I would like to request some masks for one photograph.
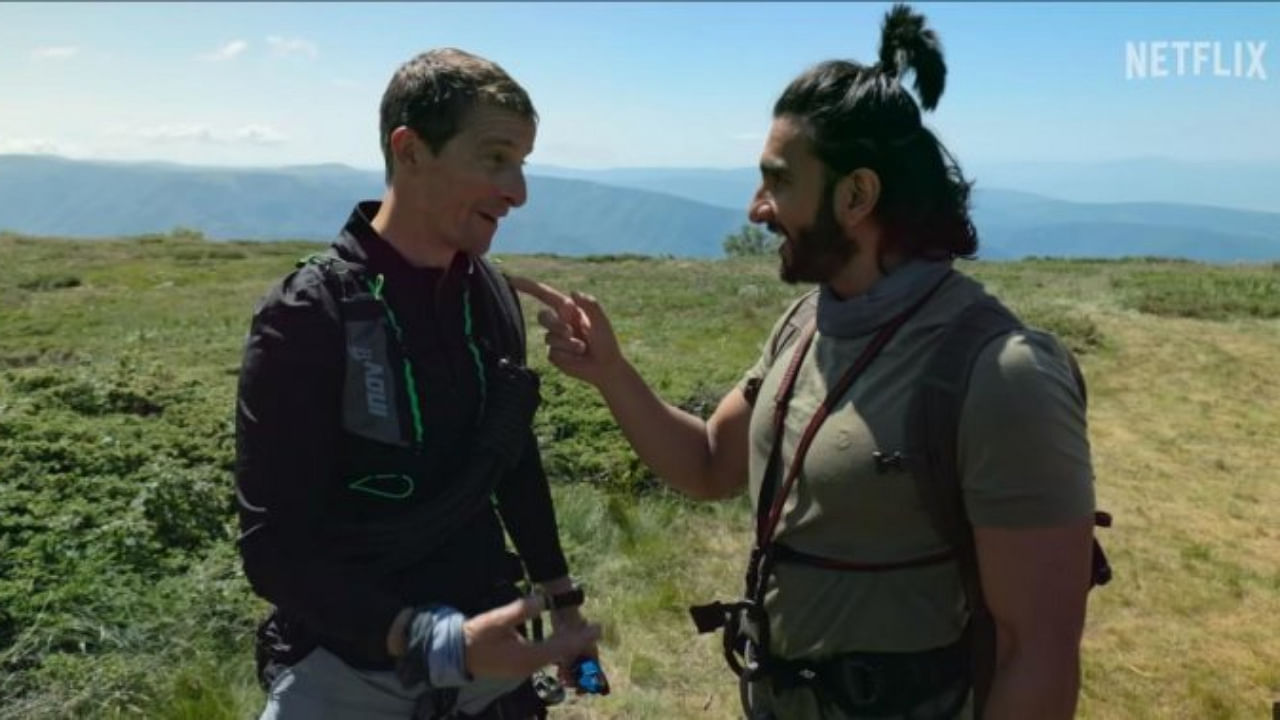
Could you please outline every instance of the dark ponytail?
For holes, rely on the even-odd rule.
[[[775,104],[774,117],[789,116],[799,120],[827,170],[828,193],[839,179],[858,168],[872,169],[880,178],[881,194],[874,212],[885,231],[881,252],[894,252],[913,258],[945,259],[975,256],[979,240],[968,214],[971,183],[965,180],[954,158],[922,122],[921,109],[934,110],[945,88],[946,66],[938,36],[925,25],[925,17],[898,3],[884,16],[878,64],[867,66],[851,61],[831,60],[817,64],[792,81]],[[900,83],[909,70],[920,104]]]

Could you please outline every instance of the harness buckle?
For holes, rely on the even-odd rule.
[[[842,669],[844,677],[845,685],[849,689],[851,702],[858,706],[868,706],[879,700],[883,690],[883,681],[879,670],[864,662],[852,662],[845,664]]]
[[[702,605],[692,606],[688,609],[699,634],[705,634],[723,628],[728,622],[728,614],[731,610],[725,604],[718,601]]]

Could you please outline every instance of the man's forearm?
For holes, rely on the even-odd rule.
[[[531,580],[541,582],[568,574],[568,568],[560,542],[556,516],[549,487],[536,438],[531,430],[527,431],[526,447],[518,466],[504,476],[496,489],[499,513]]]
[[[1034,718],[1046,720],[1069,720],[1074,717],[1078,696],[1080,678],[1078,654],[1061,653],[1058,657],[1048,653],[1028,652],[1014,645],[1000,650],[993,681],[982,720],[1016,720],[1024,718]]]
[[[711,456],[706,423],[699,418],[666,403],[651,390],[630,363],[623,362],[614,376],[600,386],[600,392],[627,439],[639,457],[658,476],[674,488],[694,498],[707,499],[717,497],[721,494],[711,474]]]
[[[550,594],[559,594],[571,591],[573,586],[571,578],[567,574],[559,577],[551,579],[538,583],[543,591]]]

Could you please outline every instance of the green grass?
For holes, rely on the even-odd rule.
[[[1116,283],[1126,305],[1141,312],[1165,316],[1221,320],[1240,318],[1280,318],[1280,265],[1245,270],[1211,269],[1182,267],[1175,270],[1146,270],[1118,279]]]
[[[252,676],[251,636],[264,607],[249,591],[234,550],[232,409],[241,345],[253,305],[267,287],[315,244],[207,243],[191,232],[79,243],[0,234],[0,426],[0,718],[242,719],[255,716],[263,699]],[[1090,385],[1090,418],[1100,505],[1116,514],[1116,526],[1103,535],[1118,576],[1091,598],[1080,716],[1088,718],[1261,718],[1280,691],[1280,650],[1273,641],[1280,610],[1280,535],[1271,510],[1280,503],[1273,438],[1279,437],[1280,266],[1222,267],[1152,260],[963,263],[1029,323],[1055,332],[1079,353]],[[617,691],[608,698],[574,699],[556,717],[735,717],[737,691],[719,654],[718,637],[695,637],[686,606],[738,593],[751,520],[746,498],[701,505],[670,494],[635,458],[595,392],[550,370],[540,353],[532,300],[526,302],[535,366],[543,375],[544,400],[535,426],[552,480],[563,541],[575,572],[589,587],[588,615],[605,622],[604,659]],[[596,295],[610,312],[628,355],[663,397],[704,416],[754,359],[769,328],[798,290],[778,282],[772,259],[695,261],[629,256],[581,258],[504,257],[507,269]]]

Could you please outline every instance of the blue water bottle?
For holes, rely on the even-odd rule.
[[[607,679],[598,661],[588,657],[583,657],[576,662],[574,668],[577,687],[584,693],[600,695],[609,695],[609,687]]]

